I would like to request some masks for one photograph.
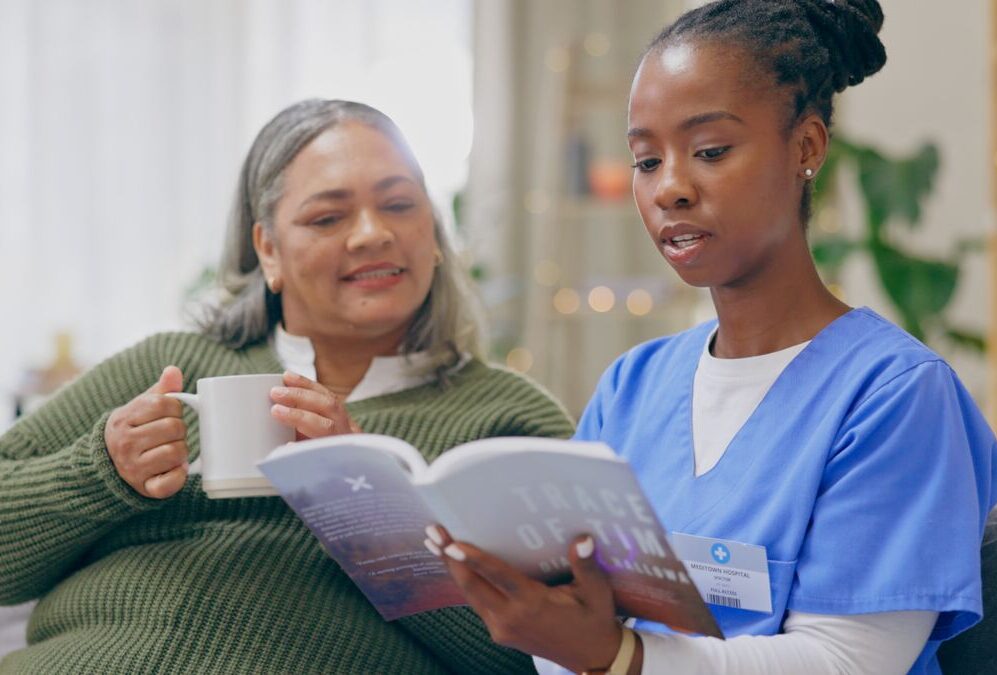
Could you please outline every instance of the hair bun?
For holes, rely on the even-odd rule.
[[[856,85],[882,68],[886,61],[885,47],[878,37],[884,18],[881,6],[877,0],[800,0],[800,4],[821,43],[827,46],[831,71],[831,84],[836,92],[840,92],[849,86]]]

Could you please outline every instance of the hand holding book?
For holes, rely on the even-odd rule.
[[[613,591],[595,556],[595,542],[591,536],[579,536],[570,546],[568,552],[572,574],[572,582],[554,586],[548,586],[529,577],[500,559],[466,542],[454,542],[446,530],[437,526],[429,526],[427,547],[444,560],[451,575],[470,605],[487,625],[492,639],[499,644],[553,661],[574,672],[585,672],[597,665],[601,671],[612,663],[621,645],[623,629],[616,618]],[[633,660],[633,672],[639,672],[640,662],[639,658]]]

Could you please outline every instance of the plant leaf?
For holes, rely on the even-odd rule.
[[[869,223],[875,237],[880,238],[883,225],[893,217],[898,217],[913,226],[919,225],[922,211],[922,202],[930,192],[939,166],[939,154],[935,144],[925,144],[919,151],[909,158],[897,160],[888,159],[870,147],[857,147],[855,156],[858,164],[859,179],[867,209]]]
[[[944,334],[953,342],[957,345],[984,354],[987,350],[987,344],[985,338],[980,334],[975,332],[959,329],[946,324]]]
[[[950,301],[958,282],[959,267],[945,262],[926,260],[909,256],[882,242],[875,242],[870,248],[882,286],[901,314],[906,329],[916,337],[923,340],[929,323],[936,319]]]

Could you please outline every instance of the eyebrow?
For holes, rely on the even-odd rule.
[[[726,111],[718,110],[695,115],[684,120],[679,126],[679,130],[686,131],[692,128],[700,125],[723,120],[728,120],[743,124],[745,123],[741,118],[734,114]],[[649,129],[638,127],[629,129],[627,134],[628,138],[645,138],[653,135]]]
[[[315,201],[341,200],[350,198],[355,194],[352,189],[334,189],[326,190],[312,194],[301,203],[301,207]],[[373,187],[374,192],[382,192],[401,182],[415,183],[412,179],[403,175],[392,175],[378,181]]]

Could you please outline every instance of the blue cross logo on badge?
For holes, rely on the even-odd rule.
[[[712,546],[710,552],[713,559],[720,564],[727,564],[730,560],[731,555],[729,549],[723,544],[718,542]]]

